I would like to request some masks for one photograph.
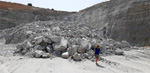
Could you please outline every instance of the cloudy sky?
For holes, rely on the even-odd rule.
[[[88,7],[101,2],[107,1],[109,0],[0,0],[1,1],[13,2],[18,3],[25,4],[25,5],[29,3],[32,3],[33,6],[39,7],[52,9],[52,8],[56,10],[71,11],[79,11],[80,10]]]

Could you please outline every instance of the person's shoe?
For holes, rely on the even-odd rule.
[[[98,63],[95,64],[98,65]]]

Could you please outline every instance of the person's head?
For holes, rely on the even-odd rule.
[[[98,48],[101,46],[97,45],[97,49]]]

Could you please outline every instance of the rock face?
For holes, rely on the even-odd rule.
[[[10,9],[8,9],[12,7],[2,6],[0,6],[1,10],[0,17],[0,30],[3,29],[14,27],[22,23],[26,23],[36,21],[40,21],[38,20],[45,21],[49,20],[62,21],[70,21],[80,27],[74,27],[77,28],[84,28],[84,30],[81,29],[80,32],[68,29],[66,32],[62,32],[60,35],[64,36],[64,34],[67,34],[67,36],[72,37],[85,37],[85,33],[87,37],[98,37],[111,38],[117,41],[121,41],[124,40],[128,42],[132,45],[139,46],[143,46],[150,45],[150,32],[149,34],[150,28],[150,23],[148,22],[150,18],[149,16],[150,14],[149,13],[150,7],[149,9],[150,3],[149,5],[149,0],[109,0],[111,1],[104,2],[85,9],[80,11],[81,12],[76,13],[62,12],[43,9],[32,7],[26,8],[29,10],[23,9],[27,7],[26,6],[20,5],[20,10],[18,10],[14,11],[14,8]],[[58,33],[57,31],[61,30],[61,28],[57,26],[54,26],[52,31],[56,30],[56,33]],[[24,40],[23,38],[26,38],[30,36],[28,36],[22,35],[20,42]],[[92,31],[88,31],[89,28],[84,27],[86,26],[92,28],[96,28]],[[11,37],[5,37],[9,40],[10,40],[14,40],[9,38]],[[12,43],[18,43],[14,41],[13,41]],[[0,5],[4,5],[5,4],[0,4]],[[17,37],[18,38],[19,37],[15,36],[13,37]],[[82,35],[79,34],[82,33]],[[6,33],[1,33],[4,34]],[[78,35],[73,35],[76,34]],[[10,43],[9,41],[7,42]]]
[[[88,8],[80,11],[76,16],[75,14],[76,19],[75,19],[77,23],[84,23],[92,27],[102,27],[103,32],[103,36],[106,37],[111,38],[115,40],[120,41],[124,40],[128,42],[132,45],[140,46],[149,45],[150,45],[150,32],[149,34],[150,28],[150,23],[148,22],[150,18],[149,16],[150,8],[149,0],[110,0],[110,1],[98,4]]]

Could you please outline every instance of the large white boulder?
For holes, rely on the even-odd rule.
[[[34,43],[35,41],[35,44],[40,45],[38,44],[42,43],[43,39],[43,36],[37,36],[39,37],[35,37],[33,40]]]
[[[80,53],[85,53],[87,49],[88,51],[91,47],[91,44],[87,41],[82,41],[80,44],[80,49],[79,47],[77,51]]]
[[[80,47],[77,45],[71,45],[73,46],[67,49],[67,50],[70,56],[72,56],[78,51],[76,50]]]
[[[62,54],[62,58],[63,58],[67,59],[69,56],[69,54],[70,53],[66,52]]]
[[[60,42],[61,43],[57,43],[53,45],[54,50],[57,52],[59,52],[67,49],[67,47],[68,41],[66,39],[62,38]]]
[[[74,60],[76,61],[80,61],[81,59],[81,58],[80,54],[76,53],[73,55]]]

